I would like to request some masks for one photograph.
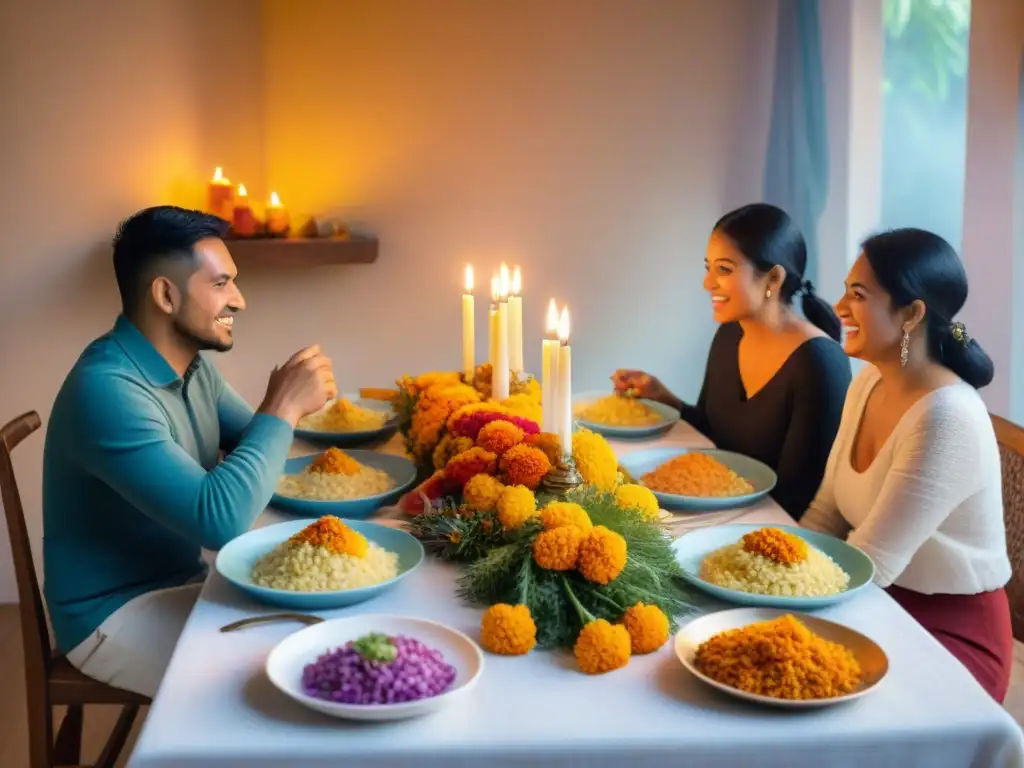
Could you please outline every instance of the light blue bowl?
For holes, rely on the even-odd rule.
[[[680,413],[671,407],[655,401],[645,399],[641,400],[661,417],[661,421],[654,425],[632,427],[608,425],[576,417],[582,409],[602,398],[614,393],[608,392],[588,392],[574,395],[573,402],[574,424],[610,438],[619,439],[648,439],[662,435],[668,432],[680,419]]]
[[[308,441],[320,444],[326,444],[342,448],[355,447],[381,443],[389,439],[397,430],[397,420],[398,416],[393,410],[390,404],[374,400],[363,399],[356,396],[345,395],[354,404],[367,409],[387,414],[389,418],[383,427],[377,429],[348,432],[337,432],[321,431],[296,427],[294,431],[295,436]],[[330,402],[325,408],[331,406]]]
[[[642,484],[641,477],[671,459],[684,454],[701,453],[713,457],[750,483],[755,491],[746,495],[723,497],[703,497],[678,495],[652,490],[663,509],[673,511],[716,511],[739,508],[755,503],[771,492],[777,481],[776,473],[768,466],[752,458],[736,453],[712,449],[693,449],[681,447],[665,447],[645,449],[631,452],[620,458],[619,463],[633,478],[635,482]]]
[[[347,454],[360,463],[386,472],[397,484],[395,488],[383,493],[353,500],[315,500],[285,497],[276,493],[272,496],[271,506],[305,517],[317,517],[328,515],[349,519],[366,519],[382,507],[393,504],[416,482],[417,470],[413,462],[401,456],[365,450],[347,450]],[[297,474],[310,464],[319,453],[286,460],[285,474]]]
[[[393,588],[419,566],[424,558],[424,549],[417,539],[405,531],[365,521],[346,521],[346,525],[365,536],[368,540],[398,555],[398,575],[394,578],[373,586],[329,592],[297,592],[257,586],[252,582],[251,573],[256,561],[292,535],[311,523],[307,520],[294,520],[252,530],[232,540],[219,551],[215,560],[216,571],[238,588],[264,603],[297,610],[325,610],[350,606],[370,600]]]
[[[714,597],[729,603],[752,606],[767,606],[802,611],[822,608],[849,599],[866,588],[872,581],[875,571],[874,563],[866,553],[842,540],[828,535],[806,530],[796,526],[771,525],[800,537],[832,559],[850,578],[848,588],[843,592],[830,596],[799,597],[759,595],[717,586],[700,578],[700,568],[702,560],[713,551],[739,541],[744,534],[766,526],[762,524],[729,524],[698,529],[682,535],[672,546],[686,581]]]

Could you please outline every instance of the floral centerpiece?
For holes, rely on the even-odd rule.
[[[464,416],[463,408],[470,405],[481,406],[475,410],[519,416],[531,423],[533,432],[538,432],[541,419],[541,388],[535,378],[511,376],[510,397],[500,402],[491,400],[491,365],[485,364],[476,369],[473,380],[467,382],[462,374],[457,372],[433,372],[414,376],[405,376],[397,382],[398,390],[393,399],[393,407],[398,415],[398,427],[405,440],[407,452],[426,471],[437,469],[436,449],[450,431],[450,425],[455,415]],[[451,450],[450,440],[443,450]]]
[[[486,403],[464,406],[450,417],[447,432],[438,445],[434,474],[403,500],[403,507],[414,514],[409,527],[433,555],[466,565],[459,582],[459,596],[471,604],[486,608],[481,625],[481,642],[490,653],[522,654],[534,649],[573,648],[580,669],[593,675],[625,666],[633,653],[647,653],[662,647],[676,625],[672,618],[688,610],[687,594],[678,579],[681,573],[659,519],[659,506],[652,492],[641,486],[623,482],[613,450],[601,435],[582,429],[573,435],[572,457],[585,483],[561,498],[544,492],[542,481],[561,451],[556,436],[524,427],[522,417],[490,410]]]

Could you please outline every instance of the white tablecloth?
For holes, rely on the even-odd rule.
[[[230,768],[339,766],[400,767],[636,766],[836,768],[987,768],[1024,765],[1024,741],[1016,723],[943,648],[879,588],[819,613],[871,636],[888,653],[891,669],[880,688],[858,701],[811,711],[774,710],[741,702],[712,689],[690,675],[675,658],[671,642],[652,655],[634,657],[626,668],[599,677],[582,675],[568,652],[534,652],[522,658],[487,655],[484,674],[473,693],[431,717],[390,724],[352,724],[314,713],[276,692],[263,673],[263,664],[271,648],[300,625],[285,623],[261,625],[222,635],[218,627],[238,619],[275,610],[249,600],[214,572],[210,577],[184,631],[129,763],[134,768]],[[430,558],[415,576],[374,602],[324,614],[332,617],[365,612],[396,613],[438,620],[478,638],[480,610],[461,605],[452,595],[458,569]],[[766,502],[744,512],[742,522],[792,522],[774,503]],[[664,440],[695,445],[704,440],[682,425]],[[283,519],[269,509],[259,524]],[[619,456],[639,446],[618,443]]]

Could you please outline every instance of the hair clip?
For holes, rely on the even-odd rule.
[[[968,335],[966,327],[963,322],[954,322],[951,326],[951,334],[954,339],[962,345],[965,346],[971,341],[971,337]]]

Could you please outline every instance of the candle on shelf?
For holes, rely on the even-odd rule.
[[[492,398],[500,402],[508,398],[510,393],[509,356],[508,308],[509,281],[507,268],[503,263],[500,275],[497,309],[497,327],[496,331],[497,351],[496,357],[492,362]]]
[[[269,234],[280,237],[286,236],[289,230],[289,218],[287,210],[282,204],[278,195],[276,192],[272,192],[266,208],[266,227]]]
[[[208,185],[207,206],[207,211],[212,214],[228,221],[232,221],[234,204],[233,197],[234,190],[230,180],[223,176],[222,167],[216,167],[213,177]]]
[[[488,346],[488,361],[491,365],[492,369],[492,382],[493,380],[493,373],[497,359],[498,352],[497,325],[497,306],[499,301],[500,286],[498,276],[493,276],[491,282],[491,301],[488,314],[488,327],[489,331]]]
[[[519,294],[521,289],[521,274],[520,269],[517,265],[514,270],[511,283],[511,294],[508,299],[509,315],[509,346],[510,368],[518,376],[522,376],[524,369],[522,319],[522,298]]]
[[[550,300],[547,316],[547,333],[542,345],[542,431],[549,433],[558,434],[557,407],[558,356],[559,344],[557,334],[559,317],[554,299]]]
[[[238,237],[252,237],[256,231],[256,219],[249,204],[246,187],[239,183],[234,204],[232,220],[232,232]]]
[[[462,297],[462,359],[465,378],[467,382],[472,382],[475,371],[475,317],[474,313],[475,309],[473,292],[474,282],[473,267],[467,264],[465,272],[465,292]]]
[[[563,457],[569,457],[572,453],[572,424],[573,420],[572,403],[571,348],[568,342],[569,338],[569,316],[567,308],[563,308],[558,327],[559,346],[558,353],[558,434],[562,445]]]

